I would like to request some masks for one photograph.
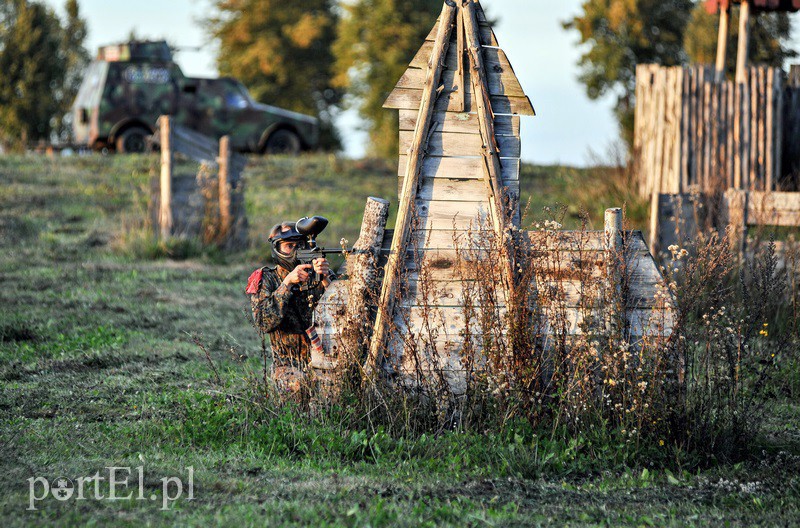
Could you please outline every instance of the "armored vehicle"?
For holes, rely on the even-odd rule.
[[[232,147],[241,152],[296,154],[300,151],[317,147],[319,134],[318,120],[314,117],[255,102],[242,84],[231,77],[212,79],[186,77],[173,59],[172,50],[166,41],[132,41],[121,44],[101,47],[96,58],[89,66],[73,106],[73,130],[76,144],[98,150],[107,149],[119,152],[141,152],[146,149],[148,137],[152,134],[159,115],[173,115],[176,122],[212,137],[230,136]]]

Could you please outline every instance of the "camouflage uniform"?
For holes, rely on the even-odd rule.
[[[310,290],[301,293],[298,285],[285,286],[281,282],[290,272],[280,266],[272,266],[259,269],[251,275],[247,291],[249,293],[255,324],[262,337],[268,334],[273,357],[273,378],[279,388],[295,393],[301,389],[311,356],[309,338],[305,332],[312,324],[313,309],[325,291],[325,287],[321,284]]]

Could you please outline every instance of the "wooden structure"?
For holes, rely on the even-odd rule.
[[[729,189],[763,192],[794,192],[800,189],[800,87],[778,67],[748,67],[745,82],[737,86],[733,81],[724,80],[717,82],[712,67],[663,67],[656,65],[639,65],[637,69],[634,149],[640,194],[651,199],[651,250],[656,252],[677,241],[672,235],[672,226],[665,226],[676,214],[691,224],[693,211],[677,204],[689,205],[691,192],[701,196],[706,206],[716,208],[713,199]],[[726,220],[716,217],[712,222],[720,228]]]
[[[519,231],[519,115],[533,115],[533,109],[477,0],[456,3],[445,0],[439,19],[384,106],[400,111],[399,204],[397,220],[392,232],[367,213],[358,245],[371,249],[369,258],[355,267],[352,254],[347,261],[349,280],[335,281],[317,307],[317,325],[327,356],[313,360],[311,365],[327,378],[345,354],[358,355],[368,376],[390,371],[405,384],[412,387],[434,371],[447,378],[452,393],[464,392],[465,354],[479,355],[484,336],[491,331],[504,333],[506,309],[522,291],[539,288],[559,290],[561,302],[539,307],[546,326],[553,328],[559,319],[574,336],[586,331],[592,295],[582,282],[584,277],[606,277],[620,264],[613,255],[625,254],[627,262],[636,269],[630,302],[626,304],[630,335],[637,339],[657,330],[649,323],[661,278],[640,234],[621,232],[621,210],[613,211],[607,232]],[[493,281],[496,296],[467,299],[468,293],[480,281]],[[487,329],[467,313],[495,314],[501,323]],[[531,264],[536,268],[536,284],[520,283],[520,269]],[[358,292],[360,303],[370,302],[372,309],[357,311],[351,301]],[[496,274],[480,277],[472,271],[485,263]],[[514,261],[521,253],[530,258],[525,263]],[[374,293],[371,299],[359,293],[365,289]],[[370,280],[353,275],[367,272]],[[349,337],[355,327],[358,340]],[[547,295],[537,296],[542,304]],[[504,351],[512,345],[505,340]]]
[[[667,68],[656,65],[638,65],[636,75],[636,101],[634,151],[640,194],[651,199],[650,246],[655,253],[697,230],[698,204],[705,207],[706,224],[722,229],[727,223],[728,203],[719,199],[728,190],[763,193],[800,191],[800,88],[792,73],[788,76],[779,68],[747,65],[750,18],[761,12],[800,11],[800,0],[706,0],[707,11],[720,14],[717,60],[714,68],[704,66]],[[736,71],[733,80],[726,80],[725,73],[730,12],[734,5],[739,5],[739,39]],[[773,205],[784,205],[789,208],[776,214],[783,219],[792,218],[795,198],[789,196],[766,200]]]
[[[687,192],[694,187],[703,192],[712,192],[733,187],[765,191],[779,190],[782,178],[786,175],[783,166],[784,145],[800,141],[800,137],[789,137],[785,128],[787,113],[783,102],[787,94],[786,76],[780,68],[764,67],[748,68],[747,81],[738,92],[732,81],[715,82],[713,68],[705,66],[683,67],[663,67],[656,65],[638,65],[636,79],[635,150],[640,193],[647,198],[654,192],[677,194]]]
[[[153,137],[161,152],[160,175],[151,182],[151,218],[157,232],[162,239],[176,236],[197,238],[206,243],[214,243],[229,249],[243,249],[247,247],[248,226],[244,205],[242,174],[247,159],[231,151],[227,135],[216,141],[185,127],[173,123],[170,116],[162,116],[158,122],[158,127]],[[176,153],[200,163],[201,167],[197,174],[177,174],[175,159]]]

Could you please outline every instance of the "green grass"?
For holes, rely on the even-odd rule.
[[[800,407],[794,399],[777,400],[768,419],[768,435],[752,448],[756,456],[736,466],[688,459],[670,445],[652,454],[653,467],[622,441],[585,436],[568,442],[539,437],[524,427],[491,433],[393,438],[381,431],[347,430],[335,424],[293,419],[291,414],[253,416],[240,401],[225,402],[202,353],[189,335],[201,335],[229,390],[241,395],[246,369],[260,370],[260,341],[249,324],[243,291],[248,274],[265,258],[265,234],[274,222],[314,214],[326,215],[332,223],[319,241],[334,246],[343,237],[354,243],[367,195],[389,198],[395,208],[397,181],[391,166],[378,162],[338,160],[320,156],[255,160],[246,170],[247,202],[253,249],[242,254],[224,255],[200,252],[190,259],[143,258],[126,249],[126,230],[144,229],[150,175],[157,167],[156,157],[95,156],[53,160],[29,157],[0,157],[0,517],[5,525],[237,525],[456,526],[583,525],[650,526],[793,524],[800,522]],[[635,228],[643,226],[642,204],[606,180],[607,171],[523,166],[521,188],[534,216],[565,203],[565,226],[578,225],[578,212],[586,210],[594,227],[602,226],[602,209],[627,202]],[[143,467],[145,493],[156,501],[44,500],[28,512],[28,479],[106,475],[108,466]],[[189,465],[194,468],[195,501],[177,500],[168,511],[161,511],[161,478],[187,475]],[[230,347],[247,357],[233,362]]]

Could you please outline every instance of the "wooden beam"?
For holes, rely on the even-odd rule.
[[[463,10],[458,8],[457,15],[457,46],[456,50],[457,56],[457,67],[455,75],[454,87],[457,89],[456,96],[456,112],[466,112],[466,79],[464,67],[464,39]]]
[[[724,78],[727,55],[727,42],[729,30],[729,26],[730,8],[723,6],[720,9],[720,16],[716,62],[716,76],[715,78],[717,83],[721,82]]]
[[[408,154],[408,160],[391,249],[385,271],[374,329],[365,366],[365,373],[370,379],[375,373],[380,363],[387,341],[398,288],[403,259],[411,229],[412,209],[418,185],[420,168],[424,157],[425,147],[438,93],[437,90],[456,15],[456,4],[451,0],[445,0],[439,20],[441,21],[432,53],[428,62],[424,96],[420,105],[414,140]]]
[[[505,209],[510,206],[501,182],[502,169],[495,137],[492,107],[490,102],[486,80],[485,69],[482,58],[475,3],[471,0],[462,5],[467,45],[470,59],[470,73],[473,89],[475,109],[478,114],[481,134],[484,143],[483,150],[487,189],[489,196],[490,208],[494,229],[502,248],[503,269],[505,290],[511,300],[515,288],[514,275],[515,264],[512,243],[512,235],[509,229],[509,218],[513,215],[507,215]]]

